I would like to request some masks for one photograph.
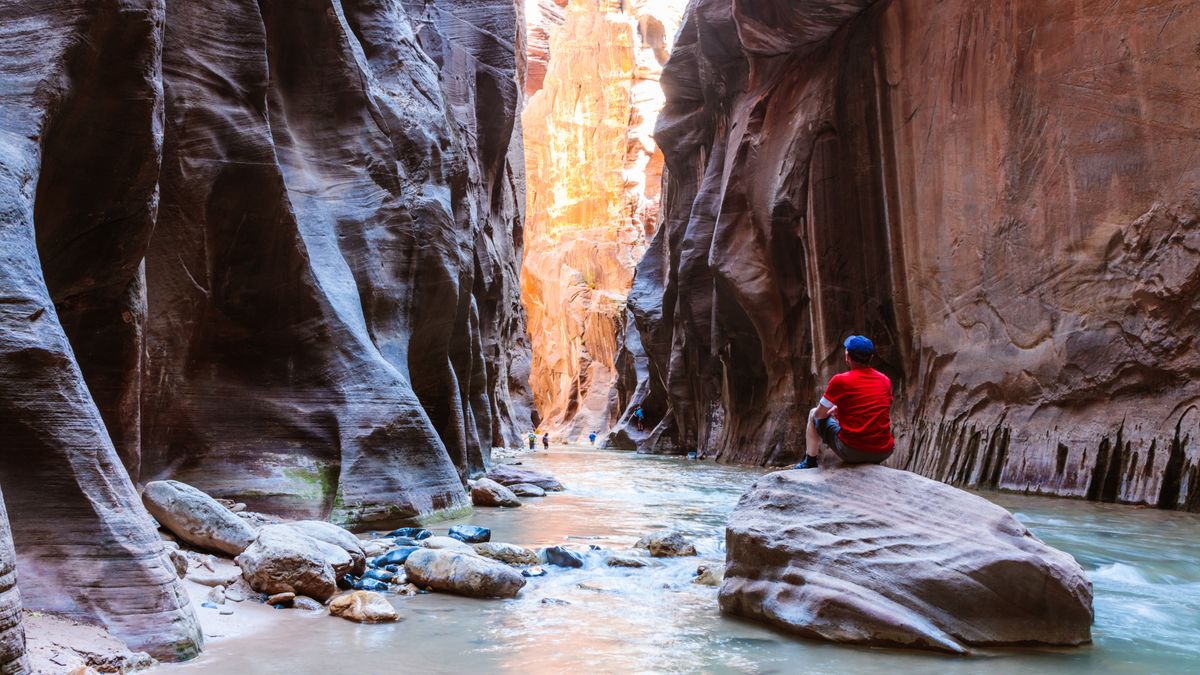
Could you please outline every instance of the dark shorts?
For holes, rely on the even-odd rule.
[[[825,444],[829,446],[842,461],[848,464],[876,464],[882,462],[892,455],[892,451],[882,452],[869,452],[858,450],[847,445],[839,438],[840,425],[835,417],[828,417],[824,419],[816,419],[815,424],[819,434]]]

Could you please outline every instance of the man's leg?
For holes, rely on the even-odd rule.
[[[816,468],[818,464],[818,458],[820,450],[821,437],[816,425],[815,413],[818,409],[814,408],[809,412],[805,435],[806,443],[806,455],[804,461],[794,467],[798,469]]]

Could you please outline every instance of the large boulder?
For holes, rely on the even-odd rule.
[[[471,497],[473,505],[481,507],[518,507],[522,504],[512,490],[488,478],[480,478],[471,489]]]
[[[365,571],[367,563],[367,557],[361,541],[354,535],[340,526],[325,521],[307,520],[289,523],[286,525],[316,540],[339,547],[347,553],[351,559],[351,567],[349,571],[354,574],[359,575]]]
[[[262,530],[255,541],[236,559],[244,578],[256,592],[267,594],[290,592],[311,597],[323,602],[337,592],[335,569],[327,557],[332,547],[284,526],[270,526]]]
[[[822,470],[776,472],[759,479],[740,500],[727,525],[727,568],[719,596],[721,611],[767,622],[803,636],[864,645],[915,647],[963,653],[972,645],[1040,644],[1077,645],[1091,641],[1092,586],[1073,557],[1046,545],[1002,508],[982,498],[911,473],[880,466],[859,466]]]
[[[500,464],[492,468],[485,477],[504,486],[523,484],[529,484],[534,485],[546,491],[564,491],[562,484],[552,476],[514,465],[506,464]]]
[[[255,540],[256,532],[248,523],[204,492],[179,481],[167,480],[147,482],[142,495],[143,504],[153,517],[163,526],[179,538],[195,546],[234,555],[238,555]]]
[[[488,598],[493,597],[508,598],[515,597],[526,582],[520,573],[507,565],[469,553],[443,549],[421,549],[411,554],[404,565],[409,581],[420,586],[471,597]]]

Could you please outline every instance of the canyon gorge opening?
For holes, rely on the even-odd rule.
[[[211,562],[182,545],[143,508],[146,484],[180,481],[258,530],[289,520],[375,533],[469,517],[480,481],[531,434],[617,451],[610,473],[631,472],[639,456],[694,456],[703,519],[675,500],[672,513],[709,538],[700,553],[723,555],[722,533],[705,520],[727,516],[736,498],[705,479],[751,489],[759,467],[786,467],[801,459],[807,412],[840,366],[842,338],[869,334],[895,387],[893,467],[952,485],[1200,513],[1200,9],[1194,3],[880,0],[43,0],[0,4],[0,665],[25,669],[21,618],[40,611],[90,622],[161,660],[185,660],[201,652],[205,639],[186,569]],[[588,470],[543,458],[526,461],[587,481]],[[678,481],[686,472],[658,463],[654,477]],[[618,493],[623,485],[597,470],[597,484]]]

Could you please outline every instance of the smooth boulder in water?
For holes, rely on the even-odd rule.
[[[473,505],[480,507],[518,507],[522,505],[520,501],[512,490],[492,480],[485,478],[480,478],[471,488],[470,493]]]
[[[447,536],[468,544],[473,544],[486,542],[490,540],[491,534],[490,529],[478,526],[464,525],[457,525],[449,528]]]
[[[546,563],[560,567],[575,568],[580,568],[584,566],[584,557],[579,553],[561,546],[545,548],[541,553],[541,557],[545,559]]]
[[[564,490],[562,484],[552,476],[521,467],[507,464],[499,464],[486,474],[486,478],[505,486],[520,484],[532,484],[548,492]]]
[[[385,536],[390,537],[407,537],[419,541],[427,538],[433,536],[433,532],[425,528],[409,527],[394,529]]]
[[[361,623],[373,623],[394,622],[400,618],[396,611],[387,598],[378,593],[364,590],[361,590],[335,598],[329,605],[330,615]]]
[[[516,497],[545,497],[546,491],[536,485],[527,483],[519,483],[507,486],[513,493]]]
[[[526,582],[520,573],[507,565],[475,555],[447,549],[420,549],[411,555],[404,566],[409,581],[420,586],[471,597],[486,598],[514,598]]]
[[[532,565],[538,562],[537,554],[529,549],[511,544],[496,542],[486,542],[473,545],[474,551],[481,556],[511,565]]]
[[[356,536],[341,527],[325,521],[306,520],[286,523],[285,525],[321,542],[338,547],[345,551],[351,558],[351,566],[348,572],[355,574],[361,574],[366,569],[367,557],[361,542]]]
[[[719,597],[721,611],[763,621],[805,637],[876,646],[916,647],[965,654],[971,645],[1088,644],[1093,616],[1091,584],[1074,558],[1043,543],[1004,509],[983,498],[912,473],[875,465],[775,472],[761,478],[741,498],[727,525],[727,565]]]
[[[213,550],[237,556],[255,540],[257,533],[248,523],[206,493],[179,481],[166,480],[147,482],[141,498],[146,509],[161,525],[183,541],[204,549]]]

